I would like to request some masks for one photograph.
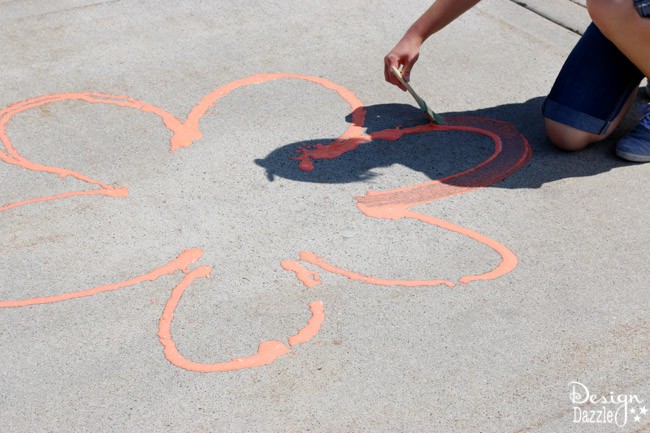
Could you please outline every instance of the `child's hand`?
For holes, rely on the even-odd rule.
[[[389,69],[393,66],[399,69],[402,67],[401,71],[404,80],[408,82],[410,78],[410,71],[418,59],[420,47],[422,42],[416,38],[410,37],[407,33],[400,41],[384,58],[384,72],[386,81],[397,86],[405,92],[406,89]]]

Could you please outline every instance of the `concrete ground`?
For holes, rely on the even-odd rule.
[[[1,84],[0,117],[0,302],[0,432],[390,432],[650,432],[650,238],[648,184],[650,165],[624,163],[613,155],[614,142],[634,121],[631,117],[614,138],[573,155],[553,149],[545,137],[539,108],[588,17],[580,2],[527,2],[526,7],[507,0],[486,0],[426,43],[411,79],[416,90],[442,116],[469,115],[511,123],[526,137],[533,151],[530,161],[503,181],[409,208],[425,219],[437,218],[478,233],[503,245],[519,259],[516,268],[463,286],[461,277],[489,273],[502,262],[499,253],[472,238],[412,218],[374,219],[359,211],[355,197],[433,181],[476,166],[492,154],[495,144],[486,136],[469,132],[427,132],[392,141],[375,139],[338,158],[316,161],[314,171],[301,171],[291,158],[302,144],[328,143],[349,128],[351,107],[335,91],[305,80],[283,79],[237,88],[210,107],[198,124],[202,135],[188,147],[169,153],[171,133],[153,111],[184,119],[203,96],[237,80],[261,73],[291,73],[324,78],[352,92],[365,105],[368,132],[425,123],[409,95],[383,82],[383,57],[427,5],[416,1],[279,1],[255,2],[136,0],[1,0],[0,9]],[[261,341],[276,340],[292,350],[268,365],[226,372],[196,373],[198,367],[253,355]],[[308,303],[323,302],[325,319],[312,340],[289,347],[287,340],[311,318]],[[286,266],[288,260],[321,277],[321,284],[308,288]],[[351,272],[352,279],[299,258],[305,250]],[[171,323],[171,337],[181,358],[163,353],[158,324]],[[173,266],[179,254],[200,249],[196,263]],[[189,282],[173,314],[163,310],[184,282]],[[440,279],[456,284],[407,287],[403,281]],[[121,96],[93,96],[104,103],[92,103],[69,96],[82,91]],[[552,15],[563,8],[572,11],[566,25]],[[191,279],[197,270],[211,270],[210,278]],[[384,280],[358,281],[357,273]]]

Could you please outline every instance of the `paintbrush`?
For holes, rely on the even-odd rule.
[[[397,78],[400,82],[409,92],[413,97],[419,106],[422,112],[426,114],[432,122],[439,124],[444,124],[442,117],[437,114],[430,109],[426,103],[413,89],[408,82],[404,80],[400,71],[395,67],[391,65],[391,71]]]

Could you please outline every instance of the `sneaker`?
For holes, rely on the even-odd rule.
[[[616,154],[621,158],[629,161],[638,162],[650,162],[650,105],[645,107],[645,114],[635,128],[621,139],[617,144],[616,149]]]

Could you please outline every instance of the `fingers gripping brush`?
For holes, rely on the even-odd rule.
[[[422,112],[426,114],[432,122],[442,125],[444,122],[441,116],[432,111],[427,105],[425,101],[417,94],[409,84],[409,83],[404,80],[400,71],[395,67],[391,65],[391,71],[405,88],[406,88],[413,97],[419,106]]]

